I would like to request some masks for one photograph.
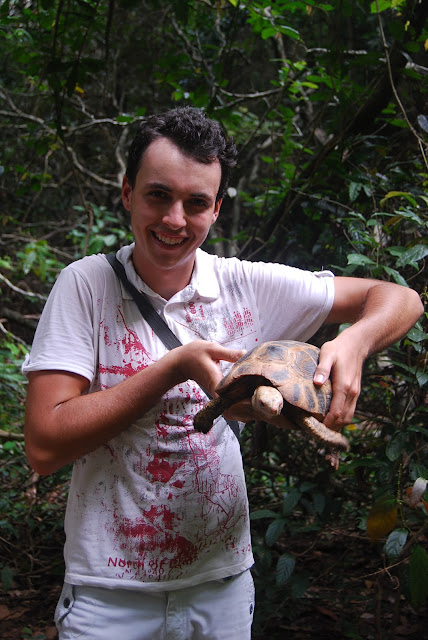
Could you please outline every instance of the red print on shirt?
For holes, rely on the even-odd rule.
[[[161,454],[156,454],[147,466],[147,470],[151,475],[154,481],[165,483],[169,481],[177,469],[184,465],[184,461],[180,461],[170,462],[169,459],[172,453],[168,452]]]
[[[105,345],[109,347],[109,358],[110,362],[107,364],[100,362],[99,367],[100,374],[111,374],[119,376],[122,378],[128,378],[146,367],[153,362],[152,358],[141,342],[136,332],[127,325],[121,307],[117,306],[116,325],[110,328],[103,320],[101,326],[102,337]],[[102,387],[110,386],[106,382]]]
[[[243,315],[240,311],[236,310],[223,319],[224,327],[229,338],[241,337],[252,332],[253,326],[253,320],[251,312],[248,308],[244,308]]]
[[[192,563],[196,559],[197,549],[193,544],[175,532],[174,521],[176,516],[164,505],[153,505],[147,510],[143,511],[142,516],[134,519],[122,518],[117,524],[117,534],[125,540],[121,545],[122,550],[132,549],[137,553],[140,567],[149,575],[160,577],[165,573],[165,568],[158,566],[151,566],[153,562],[167,565],[170,569]],[[145,558],[147,552],[155,551],[159,549],[163,549],[163,555],[156,559],[152,558],[146,567]]]
[[[128,492],[122,486],[120,500],[116,496],[111,499],[113,511],[108,510],[111,514],[112,522],[106,525],[112,541],[112,549],[106,558],[107,565],[117,579],[170,580],[186,575],[188,568],[202,556],[210,553],[212,546],[221,539],[226,548],[234,550],[238,555],[241,551],[233,533],[238,521],[245,516],[244,511],[238,509],[236,500],[238,489],[234,475],[221,473],[219,469],[220,462],[214,436],[198,434],[188,427],[176,425],[158,425],[153,431],[144,455],[139,455],[139,466],[128,461],[134,472],[142,477],[140,488],[136,495],[140,495],[140,508],[130,517],[124,514],[122,501]]]

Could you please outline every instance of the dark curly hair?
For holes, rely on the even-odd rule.
[[[228,137],[220,123],[207,117],[202,110],[188,106],[173,109],[161,114],[149,116],[143,120],[129,150],[128,161],[126,176],[132,188],[134,188],[137,174],[140,167],[143,154],[152,141],[158,138],[165,137],[171,140],[183,153],[204,164],[209,164],[218,159],[221,166],[221,181],[216,200],[221,199],[225,194],[229,181],[232,168],[236,165],[237,149],[232,139]]]

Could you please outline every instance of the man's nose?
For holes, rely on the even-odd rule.
[[[186,225],[185,210],[183,204],[180,200],[178,200],[171,203],[161,221],[168,226],[173,229],[179,229]]]

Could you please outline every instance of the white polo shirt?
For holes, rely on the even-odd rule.
[[[238,440],[221,417],[206,436],[193,430],[193,417],[208,399],[195,382],[190,380],[169,390],[155,407],[116,437],[74,463],[65,522],[66,582],[111,588],[171,590],[237,574],[253,565],[246,489]],[[191,284],[166,301],[146,286],[133,269],[131,244],[117,252],[131,282],[150,297],[151,302],[183,344],[200,338],[247,351],[266,340],[287,339],[306,341],[321,325],[331,309],[334,296],[333,277],[329,271],[316,274],[277,264],[255,263],[215,257],[198,249]],[[75,262],[62,271],[45,306],[29,356],[23,366],[23,373],[41,370],[65,370],[88,378],[90,393],[111,387],[161,358],[167,350],[141,316],[135,303],[116,277],[104,255],[94,255]],[[225,372],[232,364],[223,362]]]

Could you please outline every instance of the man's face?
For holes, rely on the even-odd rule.
[[[125,176],[122,188],[122,199],[125,207],[131,214],[131,223],[135,239],[134,264],[140,276],[154,288],[150,283],[155,274],[153,270],[163,272],[171,270],[171,277],[176,279],[182,289],[190,279],[193,268],[196,250],[204,241],[211,226],[218,217],[221,201],[215,202],[221,180],[221,167],[218,159],[208,165],[200,163],[182,153],[176,145],[166,138],[159,138],[151,143],[144,153],[133,189]]]

